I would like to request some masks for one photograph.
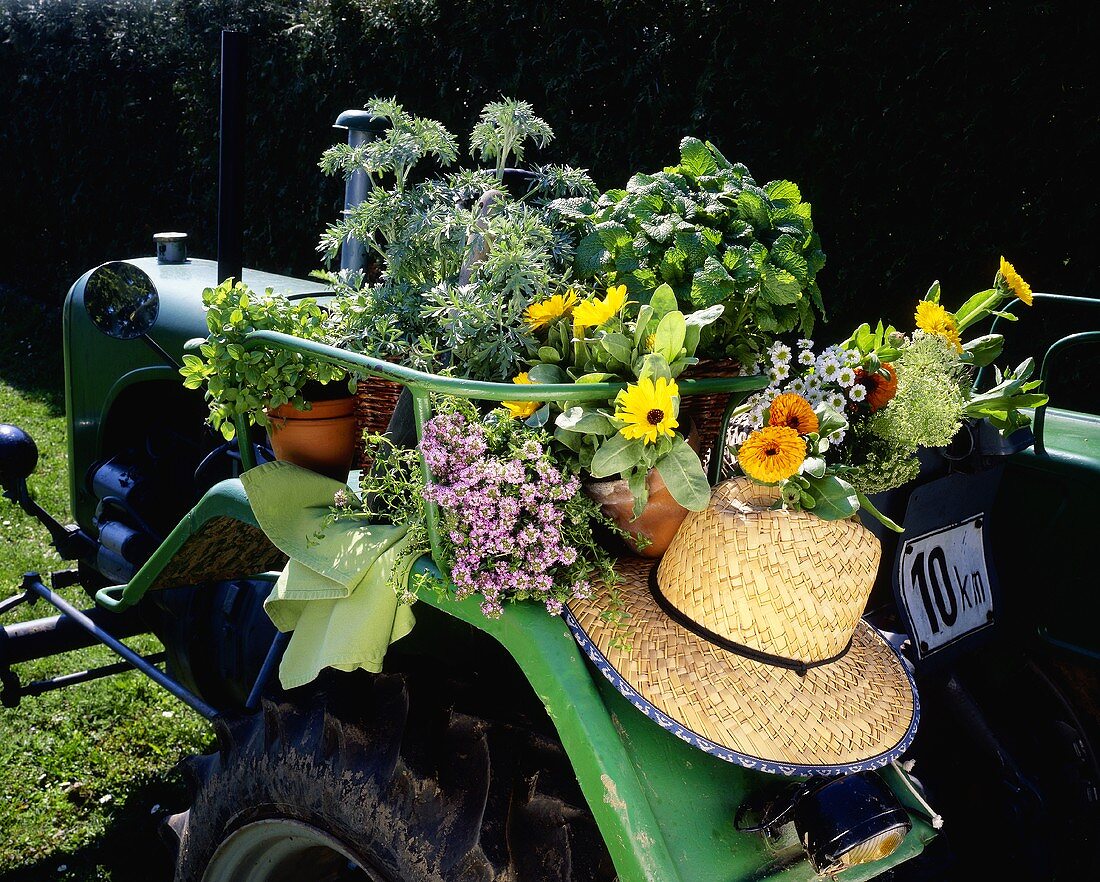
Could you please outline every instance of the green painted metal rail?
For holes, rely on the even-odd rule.
[[[246,350],[274,347],[294,352],[342,367],[350,373],[388,379],[408,388],[412,397],[417,436],[422,437],[424,426],[431,417],[431,395],[436,394],[486,401],[606,401],[626,387],[627,383],[522,384],[490,382],[435,375],[331,346],[272,331],[256,331],[249,334],[244,344]],[[761,375],[721,378],[684,379],[677,382],[681,397],[715,393],[747,393],[767,387],[768,377]],[[434,560],[438,563],[442,561],[439,537],[439,513],[435,503],[427,503],[425,511],[427,531]],[[736,395],[731,401],[722,424],[723,430],[712,456],[712,484],[715,479],[724,454],[726,429],[730,410],[737,401]],[[243,469],[248,469],[255,465],[250,444],[239,444]],[[249,428],[243,416],[236,421],[238,438],[249,438]],[[421,464],[426,481],[431,478],[427,465],[421,457]]]

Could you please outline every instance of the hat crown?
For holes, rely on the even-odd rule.
[[[772,509],[779,496],[779,488],[757,485],[747,478],[733,478],[714,488],[707,510],[689,513],[662,559],[657,572],[658,585],[667,600],[688,618],[726,639],[764,653],[809,663],[829,659],[844,651],[864,611],[877,571],[881,550],[877,538],[854,518],[828,522],[808,512]]]

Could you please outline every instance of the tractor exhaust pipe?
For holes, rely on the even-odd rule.
[[[333,125],[335,129],[347,132],[349,146],[357,148],[383,135],[389,127],[388,121],[383,118],[374,116],[364,110],[349,109],[341,113]],[[344,211],[346,213],[360,203],[364,201],[371,187],[370,181],[365,172],[357,169],[346,182]],[[350,235],[343,244],[341,251],[341,269],[350,270],[358,270],[363,268],[365,261],[366,245]]]
[[[247,61],[247,34],[222,30],[221,40],[220,118],[219,137],[219,184],[217,236],[218,283],[230,278],[241,280],[243,266],[242,243],[243,217],[243,165],[244,105]]]

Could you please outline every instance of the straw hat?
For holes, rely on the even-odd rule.
[[[750,768],[786,775],[837,774],[879,767],[898,757],[912,742],[920,713],[913,680],[893,648],[862,617],[881,555],[878,540],[855,519],[827,522],[809,513],[771,509],[779,491],[739,477],[716,487],[707,510],[688,515],[659,565],[633,556],[619,561],[621,605],[627,615],[617,627],[602,618],[607,595],[569,604],[566,620],[585,653],[626,698],[664,728],[706,752]]]

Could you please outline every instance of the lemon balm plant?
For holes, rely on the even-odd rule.
[[[679,163],[652,174],[635,174],[623,189],[606,190],[595,202],[588,198],[564,198],[551,204],[564,223],[571,226],[577,239],[574,267],[578,277],[625,285],[631,296],[645,303],[660,285],[669,285],[684,311],[724,305],[723,316],[706,331],[699,349],[700,356],[750,363],[764,351],[776,335],[795,331],[807,336],[824,310],[816,278],[826,259],[814,230],[810,204],[803,201],[799,187],[790,181],[776,180],[759,187],[744,165],[731,163],[712,143],[688,136],[681,141]]]

